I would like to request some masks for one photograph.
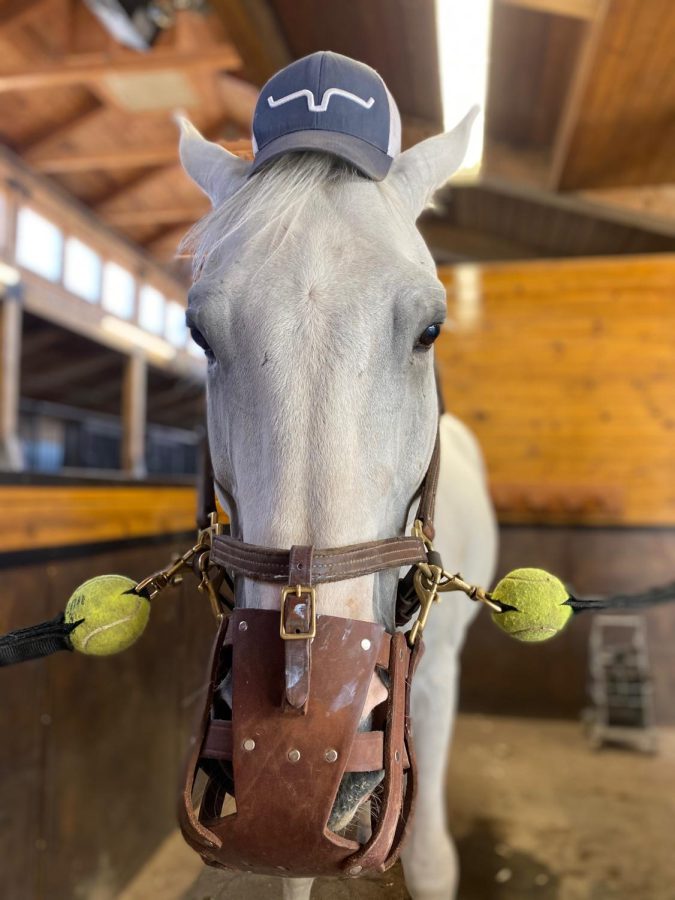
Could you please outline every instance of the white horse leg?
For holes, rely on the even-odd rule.
[[[402,852],[402,857],[406,886],[414,900],[450,900],[455,897],[458,879],[458,864],[456,851],[448,830],[446,813],[445,778],[450,740],[455,713],[458,670],[457,649],[448,642],[445,646],[430,647],[421,662],[413,685],[411,711],[418,768],[418,789],[416,809],[411,829]]]
[[[283,900],[309,900],[314,878],[293,878],[293,879],[283,879]]]

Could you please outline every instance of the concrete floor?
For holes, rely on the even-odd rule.
[[[459,900],[675,900],[675,729],[660,732],[659,755],[652,757],[618,749],[589,752],[580,725],[570,722],[460,715],[449,771],[448,800],[452,830],[459,848],[462,870]],[[280,900],[280,883],[274,879],[234,876],[203,868],[177,834],[170,837],[119,900]],[[379,879],[343,882],[320,879],[315,884],[311,900],[374,900],[385,897],[397,900],[408,898],[399,866]]]

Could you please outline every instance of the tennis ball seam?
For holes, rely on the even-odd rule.
[[[138,611],[138,605],[133,613],[125,617],[98,627],[89,633],[82,641],[82,649],[84,649],[92,638],[101,633],[117,626],[125,623],[133,619]]]

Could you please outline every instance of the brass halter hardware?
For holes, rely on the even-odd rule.
[[[218,512],[212,512],[209,517],[210,523],[208,527],[199,531],[196,544],[168,566],[142,580],[135,587],[135,593],[144,595],[152,601],[168,586],[178,584],[184,569],[192,569],[194,562],[201,577],[198,586],[199,591],[207,594],[215,617],[219,622],[223,617],[223,607],[220,600],[220,592],[222,588],[225,574],[223,570],[210,565],[209,558],[212,535],[223,533],[223,526],[218,520]],[[215,574],[210,573],[215,567]]]
[[[316,592],[314,587],[299,585],[284,587],[281,594],[280,615],[280,635],[282,639],[287,641],[300,640],[313,640],[316,635]],[[285,626],[286,604],[287,598],[291,595],[301,599],[305,595],[309,606],[310,616],[310,626],[308,631],[304,632],[295,633],[287,631]]]
[[[432,605],[440,601],[440,593],[458,591],[465,593],[471,600],[478,601],[499,612],[501,608],[493,601],[489,593],[479,586],[466,582],[459,573],[452,575],[443,568],[439,555],[434,551],[433,542],[424,534],[422,523],[419,519],[413,523],[412,534],[424,543],[428,554],[427,563],[417,563],[414,578],[414,588],[420,603],[420,609],[418,617],[408,634],[409,645],[413,647],[423,633]]]

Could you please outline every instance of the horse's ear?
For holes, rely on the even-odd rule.
[[[475,105],[459,124],[451,131],[429,138],[408,149],[396,158],[387,177],[386,181],[391,183],[417,218],[428,203],[433,195],[460,167],[466,152],[473,123],[479,111]]]
[[[178,116],[178,123],[181,130],[179,148],[180,160],[186,173],[209,198],[213,206],[217,206],[234,193],[245,181],[249,163],[232,154],[219,145],[205,139],[187,119]]]

